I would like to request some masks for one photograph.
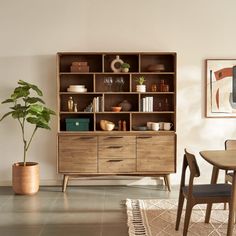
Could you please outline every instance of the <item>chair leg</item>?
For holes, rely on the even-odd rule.
[[[187,236],[189,224],[191,216],[193,206],[192,203],[190,199],[187,199],[186,211],[185,216],[184,223],[183,236]]]
[[[182,193],[182,191],[180,191],[179,199],[178,204],[177,214],[176,223],[175,230],[179,230],[179,226],[181,218],[182,211],[184,202],[184,197]]]
[[[228,209],[227,208],[227,203],[224,203],[224,210]],[[229,183],[228,182],[225,178],[225,184]]]

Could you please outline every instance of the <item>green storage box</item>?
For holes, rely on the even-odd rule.
[[[89,131],[89,125],[90,119],[86,118],[67,118],[65,119],[66,123],[66,131]]]

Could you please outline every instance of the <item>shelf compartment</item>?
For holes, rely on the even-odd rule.
[[[87,88],[87,92],[92,92],[94,91],[93,80],[93,74],[61,74],[60,77],[59,86],[60,84],[60,92],[67,92],[67,88],[71,85],[85,85],[85,88]]]
[[[136,126],[137,127],[142,126],[146,126],[147,124],[147,122],[168,122],[173,123],[173,127],[172,127],[171,131],[175,130],[175,117],[174,119],[175,114],[173,113],[133,113],[131,117],[132,125],[132,127]]]
[[[160,112],[164,111],[168,112],[174,112],[174,99],[173,94],[155,94],[151,93],[151,94],[146,93],[142,93],[140,96],[141,99],[144,98],[149,97],[153,97],[153,111],[156,112]],[[142,101],[143,100],[140,100],[140,111],[144,111],[141,108],[143,106]]]
[[[93,99],[96,97],[102,97],[102,94],[94,94],[79,93],[75,94],[61,94],[60,97],[60,111],[64,112],[68,112],[68,104],[67,104],[69,97],[72,97],[75,105],[75,103],[77,104],[77,108],[78,112],[83,112],[87,106],[93,103]],[[101,103],[100,102],[99,111],[103,111],[103,104]]]
[[[156,86],[157,92],[160,92],[160,86],[161,80],[164,80],[164,84],[167,85],[169,85],[169,92],[174,92],[175,90],[174,79],[174,75],[172,74],[162,74],[150,73],[152,74],[147,73],[144,73],[140,74],[132,74],[131,78],[132,84],[132,91],[135,92],[136,92],[136,86],[137,84],[136,79],[141,76],[145,76],[145,80],[144,84],[146,85],[146,92],[151,92],[152,90],[152,85],[155,84]]]
[[[123,101],[126,100],[131,104],[131,108],[130,111],[137,111],[139,110],[138,105],[139,95],[137,94],[124,94],[121,93],[117,94],[104,94],[104,111],[111,111],[112,109],[112,107],[117,106]]]
[[[161,54],[141,54],[140,58],[141,66],[141,72],[150,72],[148,68],[152,65],[158,65],[163,64],[164,66],[164,70],[159,71],[162,72],[174,72],[175,70],[175,57],[176,57],[175,53],[163,53]]]
[[[119,120],[124,121],[125,119],[126,123],[126,130],[129,131],[130,131],[130,114],[128,113],[112,112],[110,113],[100,113],[102,114],[97,113],[96,116],[96,131],[101,131],[100,122],[102,120],[107,120],[113,122],[115,125],[115,129],[112,131],[108,131],[111,132],[118,130],[118,124]]]
[[[130,66],[129,72],[139,72],[139,54],[135,54],[129,53],[130,54],[120,53],[114,53],[110,54],[105,54],[104,57],[104,72],[113,72],[111,68],[111,64],[114,59],[116,59],[116,56],[119,56],[121,60],[125,63],[128,63]]]
[[[98,92],[120,92],[118,93],[125,92],[129,92],[130,90],[130,75],[126,73],[120,73],[116,74],[112,73],[107,73],[105,74],[96,74],[95,77],[95,91]],[[110,77],[111,77],[113,82],[111,87],[111,91],[109,91],[107,86],[104,82],[104,79]],[[124,83],[121,87],[121,83],[119,83],[122,79],[120,78],[123,78]]]
[[[85,118],[90,119],[89,126],[89,131],[94,131],[94,115],[92,114],[85,113],[87,114],[80,113],[77,113],[73,114],[72,113],[68,114],[61,114],[60,119],[60,131],[66,131],[66,124],[66,120],[64,119],[71,118]],[[82,131],[67,131],[68,132],[84,132]]]
[[[102,54],[96,54],[84,53],[86,54],[78,53],[59,53],[59,72],[70,72],[70,69],[72,62],[87,62],[89,67],[89,72],[102,72]]]

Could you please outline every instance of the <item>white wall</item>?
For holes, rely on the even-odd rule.
[[[8,96],[18,80],[23,79],[38,84],[44,92],[44,97],[48,105],[56,110],[56,53],[61,51],[177,51],[178,63],[177,103],[178,165],[178,178],[182,163],[183,149],[188,146],[196,147],[200,150],[207,149],[222,149],[225,138],[236,138],[236,124],[235,119],[205,119],[204,114],[204,58],[236,58],[236,33],[235,28],[236,16],[235,12],[236,0],[218,0],[180,0],[176,1],[170,0],[73,0],[23,0],[19,1],[11,0],[0,0],[0,101],[4,100]],[[29,153],[30,159],[40,162],[42,183],[55,183],[61,177],[56,174],[56,117],[52,124],[52,132],[41,130],[36,136]],[[11,179],[11,163],[21,160],[22,147],[19,129],[15,121],[9,119],[0,123],[0,185],[9,184]],[[203,171],[203,180],[209,180],[211,168],[200,157],[199,161]],[[0,115],[7,111],[7,106],[0,105]],[[172,175],[172,183],[178,183],[179,179]]]

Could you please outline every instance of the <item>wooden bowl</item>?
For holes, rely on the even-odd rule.
[[[121,111],[121,107],[117,106],[118,107],[112,107],[112,111],[115,112],[120,112]]]

